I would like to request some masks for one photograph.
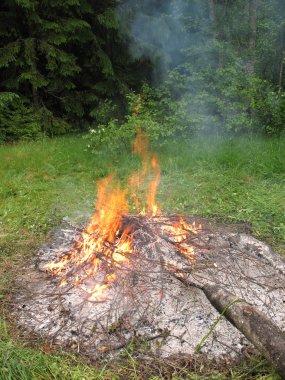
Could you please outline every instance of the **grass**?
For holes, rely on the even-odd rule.
[[[278,251],[284,254],[285,229],[285,139],[274,139],[268,140],[253,138],[241,138],[233,140],[218,139],[214,140],[195,140],[188,143],[176,143],[162,149],[161,154],[162,167],[164,172],[160,189],[161,198],[168,209],[207,217],[230,223],[246,222],[252,225],[254,235],[270,243]]]
[[[0,147],[0,299],[8,292],[15,274],[25,258],[33,254],[36,250],[48,237],[48,233],[61,223],[63,217],[68,216],[73,222],[86,221],[93,208],[96,195],[96,180],[112,172],[116,172],[123,181],[133,168],[137,167],[137,159],[129,154],[127,149],[123,152],[109,152],[107,148],[95,155],[86,149],[86,141],[81,137],[65,137],[52,140],[45,140]],[[170,143],[157,149],[162,170],[161,184],[158,192],[159,203],[162,209],[210,218],[227,223],[237,223],[244,222],[251,225],[255,236],[270,243],[279,253],[284,254],[285,229],[285,139],[265,139],[250,138],[180,141]],[[98,368],[89,365],[82,360],[66,354],[57,354],[45,349],[44,345],[36,350],[26,347],[13,336],[13,331],[8,334],[4,319],[5,306],[3,303],[0,327],[0,379],[73,379],[138,379],[142,378],[159,379],[164,369],[150,371],[147,377],[138,363],[131,358],[124,363],[119,363],[111,367],[102,362]],[[211,372],[204,377],[198,370],[193,371],[189,369],[188,375],[173,369],[169,378],[210,379],[278,379],[270,367],[259,360],[247,363],[227,373]]]

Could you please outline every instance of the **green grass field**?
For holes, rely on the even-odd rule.
[[[114,171],[122,181],[139,162],[127,152],[111,152],[106,148],[95,154],[86,149],[87,140],[79,136],[23,143],[0,147],[0,299],[2,299],[0,321],[0,380],[28,379],[81,379],[160,379],[159,370],[156,377],[143,373],[138,363],[130,356],[121,363],[113,365],[111,369],[103,363],[96,364],[97,368],[90,366],[81,359],[75,358],[67,354],[48,353],[40,346],[35,349],[29,348],[17,339],[16,332],[7,326],[4,315],[7,309],[8,296],[15,274],[26,258],[34,254],[37,249],[48,237],[49,232],[59,225],[65,216],[75,222],[86,221],[93,210],[96,196],[96,180]],[[279,253],[284,255],[285,225],[285,139],[267,139],[244,137],[233,140],[227,139],[199,139],[169,143],[157,149],[162,171],[161,184],[157,195],[162,210],[210,218],[222,223],[246,223],[252,226],[253,234],[272,245]],[[198,370],[182,377],[190,379],[277,379],[268,365],[260,360],[252,360],[229,372],[201,375]],[[172,379],[179,379],[179,375],[173,375]],[[177,370],[173,369],[173,373],[182,374]]]

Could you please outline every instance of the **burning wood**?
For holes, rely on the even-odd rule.
[[[188,225],[182,218],[161,216],[148,218],[144,216],[123,216],[116,219],[114,231],[110,233],[110,229],[106,229],[106,233],[105,238],[102,232],[93,232],[94,224],[81,234],[77,242],[74,249],[58,257],[44,268],[51,274],[60,278],[59,287],[70,287],[75,286],[85,290],[90,295],[89,299],[94,301],[104,299],[104,294],[114,281],[126,271],[134,271],[137,261],[141,261],[144,256],[143,250],[148,258],[155,251],[162,251],[163,245],[167,245],[170,255],[164,265],[170,268],[172,264],[177,266],[180,257],[180,261],[189,265],[194,261],[194,254],[192,246],[186,242],[192,232],[196,234],[195,225]],[[97,276],[101,278],[99,282],[89,288],[86,284]],[[156,253],[152,255],[159,261],[163,260],[163,253],[159,258]],[[185,261],[185,258],[190,261]]]
[[[213,285],[233,293],[267,313],[274,323],[281,329],[285,328],[284,312],[285,280],[284,262],[264,244],[246,235],[211,226],[204,222],[202,228],[196,226],[193,220],[185,220],[181,216],[161,214],[155,198],[160,176],[159,167],[156,157],[148,152],[147,141],[139,130],[133,149],[142,159],[142,168],[128,179],[136,215],[131,215],[126,191],[112,175],[98,183],[98,197],[96,211],[88,226],[82,230],[71,226],[60,231],[52,246],[42,250],[37,258],[37,266],[26,268],[25,275],[17,281],[22,290],[15,298],[15,312],[20,319],[20,324],[57,344],[84,352],[93,357],[109,354],[115,354],[135,339],[148,342],[147,349],[142,355],[168,356],[182,353],[193,354],[197,345],[212,326],[218,315],[201,289]],[[224,359],[239,359],[247,349],[254,349],[247,339],[229,323],[223,319],[201,349],[209,358]],[[147,195],[144,200],[139,196],[144,182],[148,182]],[[187,282],[195,283],[195,287],[185,288],[181,282],[181,278]]]
[[[150,154],[146,138],[139,129],[133,147],[133,152],[142,158],[142,169],[131,175],[128,182],[131,186],[131,194],[139,217],[126,217],[129,210],[129,205],[127,199],[127,190],[121,188],[120,183],[114,184],[115,180],[113,175],[98,182],[98,197],[96,211],[87,228],[83,232],[74,249],[66,254],[49,263],[46,268],[52,275],[61,276],[60,287],[69,286],[78,286],[85,290],[90,296],[90,300],[99,300],[104,298],[104,293],[117,277],[117,272],[126,270],[134,253],[134,232],[139,229],[149,230],[148,224],[160,226],[151,237],[151,245],[157,240],[155,235],[168,235],[168,242],[175,246],[176,251],[193,260],[193,250],[190,244],[186,244],[186,240],[190,233],[196,233],[195,226],[188,225],[182,218],[172,220],[161,215],[156,200],[156,194],[160,176],[159,166],[155,155]],[[152,177],[148,186],[145,203],[140,201],[137,194],[141,193],[141,187],[148,177]],[[98,272],[103,276],[99,282],[91,286],[87,285],[90,279],[94,278]]]

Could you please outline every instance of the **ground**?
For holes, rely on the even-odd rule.
[[[80,136],[30,142],[0,147],[0,256],[1,270],[0,283],[1,311],[0,334],[0,379],[96,379],[139,378],[158,379],[163,378],[216,379],[245,379],[249,378],[268,379],[278,378],[268,364],[260,359],[253,358],[226,373],[208,370],[201,364],[177,363],[177,368],[165,363],[157,363],[148,366],[148,371],[142,368],[132,355],[132,349],[128,350],[121,362],[108,365],[101,363],[91,366],[82,359],[72,357],[68,354],[50,352],[50,348],[43,343],[36,348],[30,348],[4,320],[9,304],[9,294],[13,290],[13,279],[19,267],[25,260],[36,252],[39,246],[49,239],[50,232],[59,225],[65,215],[76,222],[87,220],[93,208],[96,195],[96,180],[114,171],[123,181],[131,169],[137,165],[137,160],[128,153],[111,152],[106,148],[94,153],[87,148],[88,140]],[[253,137],[232,139],[200,139],[168,143],[157,148],[162,174],[158,197],[162,210],[213,219],[217,222],[243,224],[255,236],[272,245],[277,252],[284,255],[285,228],[284,220],[285,202],[285,139],[264,139]]]

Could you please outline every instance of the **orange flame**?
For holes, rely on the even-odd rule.
[[[112,175],[108,177],[97,182],[98,191],[97,210],[91,220],[91,222],[87,229],[87,233],[91,234],[95,232],[101,237],[105,240],[114,241],[115,236],[121,225],[121,221],[123,214],[127,213],[129,209],[127,200],[126,199],[127,190],[121,190],[120,183],[118,183],[114,190],[112,187],[115,176]]]
[[[151,210],[152,216],[156,216],[159,212],[158,207],[156,201],[156,196],[157,190],[160,180],[160,170],[156,156],[153,156],[151,162],[151,166],[153,170],[154,174],[154,178],[151,182],[149,186],[149,189],[147,199],[148,209]]]
[[[130,255],[134,254],[133,245],[132,226],[123,228],[123,218],[129,211],[129,205],[127,199],[128,189],[122,189],[120,182],[116,180],[114,174],[97,182],[98,194],[95,212],[87,228],[83,233],[74,250],[57,261],[52,262],[45,268],[55,275],[61,276],[60,287],[64,287],[68,282],[68,273],[74,274],[74,285],[87,292],[89,300],[102,300],[111,283],[116,280],[115,268],[121,268],[128,264]],[[142,215],[153,217],[161,214],[156,201],[157,190],[160,180],[160,169],[157,158],[149,152],[147,139],[139,127],[133,146],[133,153],[139,155],[142,161],[142,168],[130,176],[129,181],[130,194],[133,200],[136,211]],[[190,232],[195,232],[195,228],[187,224],[182,218],[172,225],[167,225],[164,229],[178,246],[181,253],[186,254],[189,259],[193,259],[193,249],[184,243]],[[91,285],[85,283],[93,282],[88,280],[97,274],[101,274],[106,273],[101,282]],[[139,198],[139,194],[143,193],[143,186],[146,181],[148,185],[145,200]],[[103,266],[106,271],[99,271]],[[163,217],[159,217],[163,222]]]
[[[151,155],[148,148],[148,142],[147,138],[143,134],[140,127],[137,132],[136,138],[133,144],[133,152],[141,157],[142,161],[142,169],[139,171],[131,175],[129,182],[131,190],[131,194],[134,202],[136,211],[143,215],[149,214],[156,217],[160,212],[156,200],[157,189],[160,181],[160,170],[157,158],[155,155]],[[143,204],[140,210],[140,203],[137,194],[141,193],[143,189],[142,188],[148,176],[150,178],[150,182],[148,186],[146,204]]]

